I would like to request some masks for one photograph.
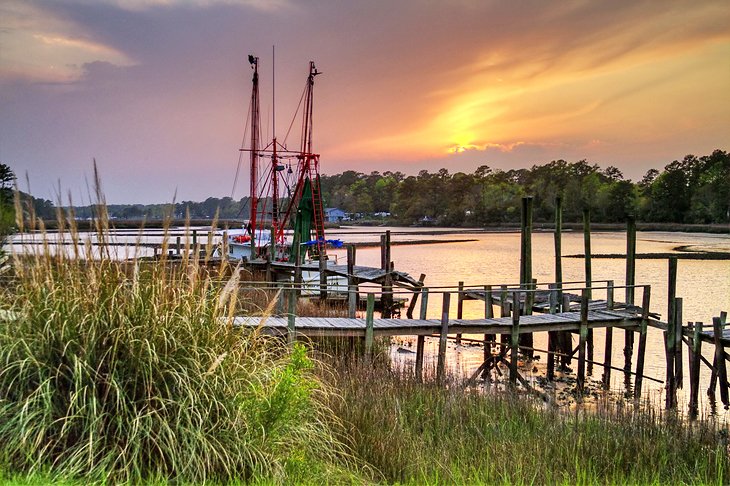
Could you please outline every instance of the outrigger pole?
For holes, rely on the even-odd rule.
[[[249,223],[251,234],[251,260],[257,257],[256,241],[258,200],[258,159],[259,155],[260,123],[258,63],[259,58],[249,54],[248,59],[254,71],[252,83],[253,85],[251,99],[251,133],[250,156],[250,214]]]

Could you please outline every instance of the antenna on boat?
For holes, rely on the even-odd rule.
[[[272,129],[273,139],[276,140],[276,113],[275,96],[276,92],[275,85],[275,45],[272,45]]]

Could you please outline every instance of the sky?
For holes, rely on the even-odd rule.
[[[232,190],[250,97],[251,71],[248,54],[260,56],[262,131],[283,138],[300,99],[311,59],[323,74],[316,78],[314,101],[314,150],[321,154],[321,173],[393,171],[415,174],[424,169],[472,172],[483,164],[495,169],[526,168],[559,159],[616,166],[633,181],[687,154],[706,155],[717,149],[730,150],[730,9],[727,1],[630,1],[366,0],[0,0],[0,162],[10,166],[18,176],[20,188],[52,201],[70,194],[75,204],[88,203],[95,159],[108,203],[154,203],[246,195],[248,184],[245,175]],[[272,46],[275,46],[276,114],[272,117]],[[298,148],[299,129],[296,124],[286,143]]]

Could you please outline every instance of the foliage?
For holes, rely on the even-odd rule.
[[[34,476],[102,482],[172,481],[181,483],[224,482],[304,482],[345,481],[354,470],[344,447],[332,435],[341,427],[328,408],[332,394],[313,373],[313,364],[303,346],[290,347],[257,331],[248,333],[232,328],[230,318],[237,306],[237,272],[223,264],[218,273],[192,259],[180,266],[164,260],[123,262],[110,259],[113,249],[104,247],[103,221],[98,238],[103,259],[96,259],[89,245],[71,247],[52,255],[40,247],[38,254],[14,258],[14,279],[0,289],[0,470],[12,477]]]
[[[351,213],[391,212],[396,223],[411,224],[427,217],[441,225],[458,226],[473,226],[519,222],[522,196],[534,196],[534,221],[553,221],[555,197],[560,196],[563,201],[563,219],[567,222],[581,222],[584,207],[590,207],[593,221],[611,223],[624,221],[630,214],[645,222],[702,223],[730,223],[730,154],[717,149],[711,155],[697,158],[691,155],[667,165],[662,173],[652,168],[639,184],[626,180],[619,169],[610,165],[604,170],[583,160],[572,163],[560,160],[526,169],[494,170],[484,165],[471,174],[460,172],[450,174],[446,168],[434,173],[422,170],[415,177],[389,172],[372,172],[368,175],[353,171],[331,176],[322,176],[322,188],[326,205],[340,207]]]
[[[15,215],[13,197],[13,186],[15,182],[15,176],[10,167],[4,164],[0,164],[0,267],[2,267],[3,251],[3,246],[8,235],[14,230],[15,220]]]

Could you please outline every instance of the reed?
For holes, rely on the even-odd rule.
[[[385,366],[365,367],[354,361],[339,364],[334,379],[343,399],[336,412],[348,426],[347,435],[357,456],[380,471],[385,483],[414,484],[617,484],[726,484],[730,470],[726,442],[716,428],[708,422],[689,423],[655,414],[651,410],[607,405],[596,411],[572,412],[555,409],[514,393],[490,394],[465,389],[453,378],[446,387],[436,385],[433,376],[422,385],[409,375]]]
[[[331,410],[334,394],[314,373],[315,364],[303,345],[288,346],[257,331],[245,332],[231,327],[233,312],[238,308],[237,275],[224,262],[216,272],[204,270],[196,257],[177,266],[163,259],[151,262],[115,260],[109,246],[108,220],[97,221],[96,247],[78,242],[78,232],[59,217],[60,235],[78,243],[52,252],[50,244],[40,246],[34,255],[14,258],[11,278],[0,285],[0,378],[0,471],[6,480],[34,483],[34,478],[84,482],[165,482],[196,483],[349,481],[358,476],[358,468],[338,438],[342,426]],[[25,227],[43,232],[43,224],[30,215]]]

